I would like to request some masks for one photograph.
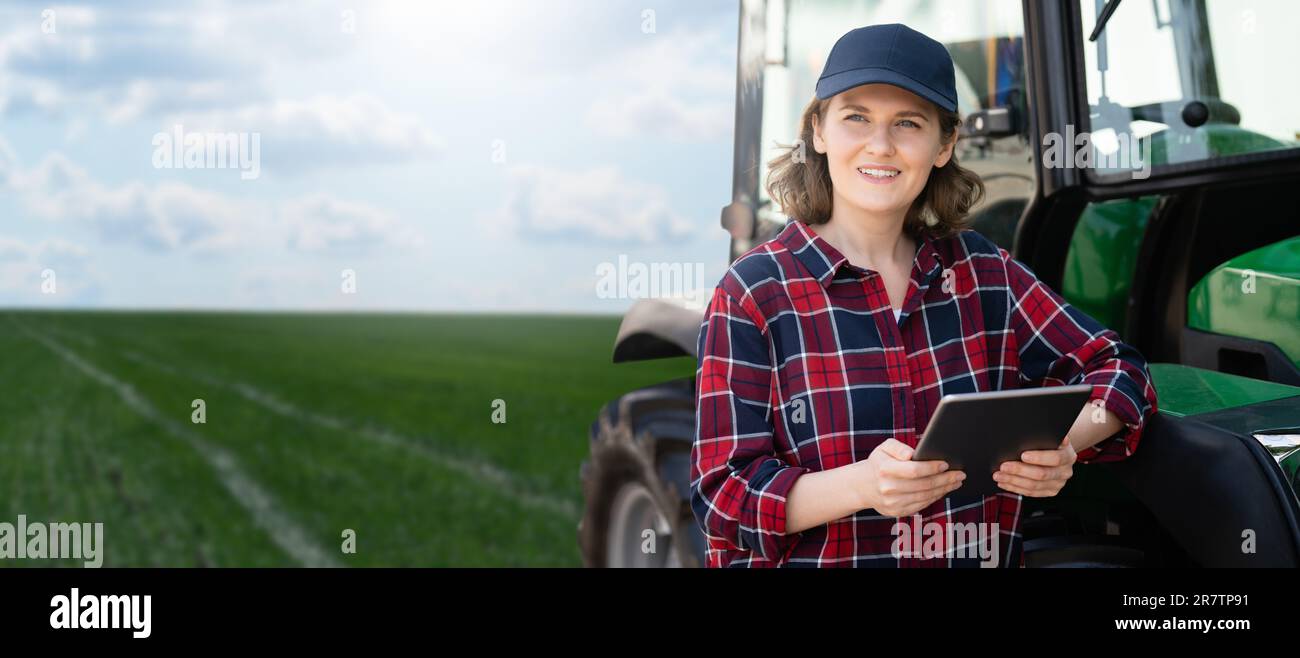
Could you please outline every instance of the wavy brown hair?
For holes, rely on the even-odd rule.
[[[800,120],[799,141],[792,145],[777,145],[786,150],[768,162],[769,174],[766,188],[770,198],[780,205],[785,214],[806,224],[820,224],[829,221],[833,205],[832,184],[826,156],[812,148],[814,133],[813,116],[823,125],[830,100],[814,98],[804,109]],[[983,182],[977,174],[958,165],[955,149],[944,167],[933,167],[923,189],[905,215],[904,229],[914,236],[927,235],[934,239],[953,235],[968,225],[968,210],[982,199],[985,191]],[[955,138],[962,121],[959,114],[934,105],[938,113],[941,139],[945,143]]]

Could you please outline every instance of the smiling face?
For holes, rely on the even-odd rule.
[[[933,167],[943,167],[951,157],[955,139],[942,144],[938,108],[914,93],[889,84],[868,84],[853,88],[832,97],[821,122],[814,117],[814,150],[826,155],[836,209],[843,204],[870,214],[900,220],[924,188]]]

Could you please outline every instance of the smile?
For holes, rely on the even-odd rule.
[[[866,168],[857,168],[857,172],[864,178],[873,183],[880,184],[892,183],[895,178],[900,175],[900,171],[896,169]]]

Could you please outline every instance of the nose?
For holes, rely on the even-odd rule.
[[[877,156],[893,156],[895,148],[889,126],[877,123],[871,126],[865,138],[863,149],[866,154]]]

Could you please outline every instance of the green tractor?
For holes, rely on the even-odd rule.
[[[1007,249],[1074,305],[1117,331],[1149,359],[1160,403],[1134,456],[1118,463],[1080,466],[1066,488],[1054,498],[1025,499],[1024,526],[1026,566],[1198,567],[1300,565],[1300,243],[1300,90],[1269,72],[1300,60],[1300,43],[1288,31],[1300,21],[1300,5],[1279,0],[1246,8],[1226,0],[1088,0],[897,3],[878,0],[745,0],[740,6],[732,202],[722,210],[722,227],[731,234],[731,260],[776,234],[787,220],[764,194],[765,165],[777,144],[789,145],[829,48],[848,28],[901,21],[945,43],[956,63],[960,106],[966,124],[958,146],[960,162],[983,176],[989,194],[973,214],[974,228]],[[581,471],[586,505],[577,535],[587,566],[699,566],[704,555],[704,538],[690,510],[690,451],[695,427],[694,380],[689,377],[626,393],[604,407],[591,430],[590,456]],[[702,313],[660,299],[639,300],[624,316],[614,347],[614,362],[695,355]]]

